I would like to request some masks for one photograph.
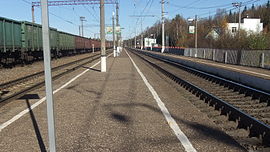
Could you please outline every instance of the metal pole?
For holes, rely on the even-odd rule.
[[[32,22],[35,23],[34,8],[33,4],[32,7]]]
[[[241,21],[241,8],[242,2],[240,2],[239,5],[239,17],[238,30],[238,38],[240,42],[240,37],[241,33],[240,35],[241,25],[240,27]]]
[[[46,0],[41,0],[42,16],[42,28],[43,48],[44,59],[45,77],[46,94],[47,108],[48,126],[49,142],[49,146],[50,152],[55,152],[56,150],[55,128],[54,117],[54,111],[53,98],[52,83],[51,64],[50,44],[49,33],[49,26],[48,7],[48,1]]]
[[[119,26],[119,4],[117,1],[116,6],[116,26],[120,27]],[[116,41],[117,43],[116,44],[118,48],[120,45],[120,40],[119,42],[120,36],[120,34],[118,33],[116,35],[117,37]]]
[[[261,68],[264,68],[265,56],[265,54],[263,52],[261,55]]]
[[[197,15],[195,15],[195,57],[197,57],[197,49],[198,45],[197,34],[197,24],[198,26],[197,21]]]
[[[226,51],[224,55],[224,63],[227,64],[228,60],[228,52]]]
[[[86,18],[81,16],[80,18],[81,22],[81,32],[82,36],[81,34],[82,38],[84,35],[84,27],[83,22],[87,20],[84,19]]]
[[[105,17],[104,13],[105,15],[104,4],[104,0],[100,0],[100,30],[101,46],[101,72],[106,72],[106,55],[105,40]]]
[[[164,7],[164,2],[165,4],[164,0],[162,0],[161,5],[162,3],[162,48],[161,53],[163,53],[165,49],[165,25],[164,14],[165,16]]]
[[[239,16],[238,29],[238,38],[240,38],[240,30],[241,26],[240,28],[241,20],[241,10],[242,2],[236,2],[231,4],[233,5],[233,6],[237,8],[237,6],[239,10],[238,14],[239,12]]]
[[[81,29],[80,28],[81,26],[79,24],[79,36],[81,36]]]
[[[143,30],[142,25],[142,17],[141,19],[141,49],[143,49],[143,31],[142,28]]]
[[[114,24],[115,16],[114,18],[115,15],[113,11],[112,23],[113,27],[113,53],[115,58],[116,56],[116,52],[115,39],[115,22]]]
[[[83,23],[83,19],[81,22],[82,34],[82,38],[84,35]]]
[[[137,27],[135,27],[135,42],[134,45],[136,50],[137,44],[137,38],[136,40],[137,34]]]
[[[240,2],[239,5],[239,18],[238,29],[238,33],[239,31],[240,32],[240,26],[241,22],[241,8],[242,2]],[[239,32],[239,35],[240,37],[240,35],[241,34]]]

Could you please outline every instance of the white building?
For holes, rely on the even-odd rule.
[[[240,23],[240,28],[241,30],[245,30],[248,34],[255,33],[259,33],[263,31],[263,23],[261,23],[261,19],[251,18],[244,18],[243,21],[243,23]],[[235,34],[238,30],[238,23],[228,23],[228,26],[227,27],[229,32],[233,34]]]
[[[213,27],[210,32],[206,35],[206,38],[214,38],[212,39],[217,40],[221,34],[222,31],[221,28],[217,27]]]
[[[144,38],[144,45],[145,49],[147,47],[154,47],[152,46],[156,44],[156,39],[148,38]]]

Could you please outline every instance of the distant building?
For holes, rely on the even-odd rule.
[[[206,35],[206,38],[212,38],[216,40],[217,39],[218,39],[221,34],[222,31],[221,28],[217,27],[213,27],[210,32]]]
[[[144,38],[144,46],[145,48],[149,47],[153,47],[156,43],[156,39],[148,38]]]
[[[242,23],[240,23],[240,28],[241,30],[245,30],[248,34],[255,33],[259,33],[263,31],[263,23],[261,23],[261,19],[255,18],[244,18]],[[233,34],[237,33],[238,29],[238,23],[228,23],[227,26],[228,32],[232,34]]]
[[[254,33],[257,34],[263,31],[263,23],[261,23],[261,19],[255,18],[244,18],[240,24],[240,29],[243,30],[244,30],[248,33],[246,34],[250,34]],[[215,39],[215,40],[219,38],[219,37],[222,33],[222,31],[221,27],[213,27],[210,32],[206,35],[206,38],[211,38]],[[227,32],[228,32],[233,35],[235,35],[238,31],[238,23],[227,23]]]

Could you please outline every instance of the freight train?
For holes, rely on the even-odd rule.
[[[6,65],[14,65],[20,63],[30,63],[36,60],[42,59],[43,55],[42,38],[42,25],[24,21],[18,21],[1,17],[0,18],[0,64],[5,66]],[[96,40],[83,37],[75,35],[60,31],[54,28],[50,28],[50,37],[51,57],[55,58],[88,52],[94,48],[96,51],[100,50],[101,44],[100,40]],[[106,47],[110,47],[110,42],[106,42]]]

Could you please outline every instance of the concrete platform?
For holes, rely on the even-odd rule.
[[[237,82],[244,84],[248,86],[253,87],[266,92],[270,93],[270,70],[266,69],[236,65],[228,64],[221,63],[208,60],[201,59],[175,55],[156,52],[151,51],[147,51],[147,52],[157,54],[164,57],[172,59],[182,64],[196,69],[216,75]]]
[[[84,71],[82,75],[57,92],[54,97],[55,101],[57,151],[113,151],[117,152],[122,151],[170,151],[174,152],[181,151],[193,151],[186,148],[188,142],[183,140],[184,136],[176,133],[173,129],[178,126],[196,151],[245,151],[242,147],[231,138],[225,134],[203,113],[196,109],[182,94],[184,93],[172,87],[169,82],[170,80],[159,74],[154,69],[147,65],[135,56],[129,53],[153,89],[164,105],[157,105],[157,97],[152,94],[128,56],[124,50],[119,58],[108,58],[108,69],[107,73],[103,73],[99,72],[99,65],[93,68],[85,67],[73,74],[55,82],[55,89],[60,87],[76,75]],[[1,118],[0,147],[0,152],[21,151],[48,151],[47,123],[46,114],[46,103],[42,102],[36,108],[25,113],[15,120],[11,121],[19,112],[32,106],[44,96],[44,88],[33,92],[26,98],[6,105],[0,109]],[[160,106],[167,106],[168,113],[160,108]],[[175,122],[166,120],[170,114]],[[3,127],[8,121],[12,122],[8,125]],[[172,123],[177,126],[172,127]]]

